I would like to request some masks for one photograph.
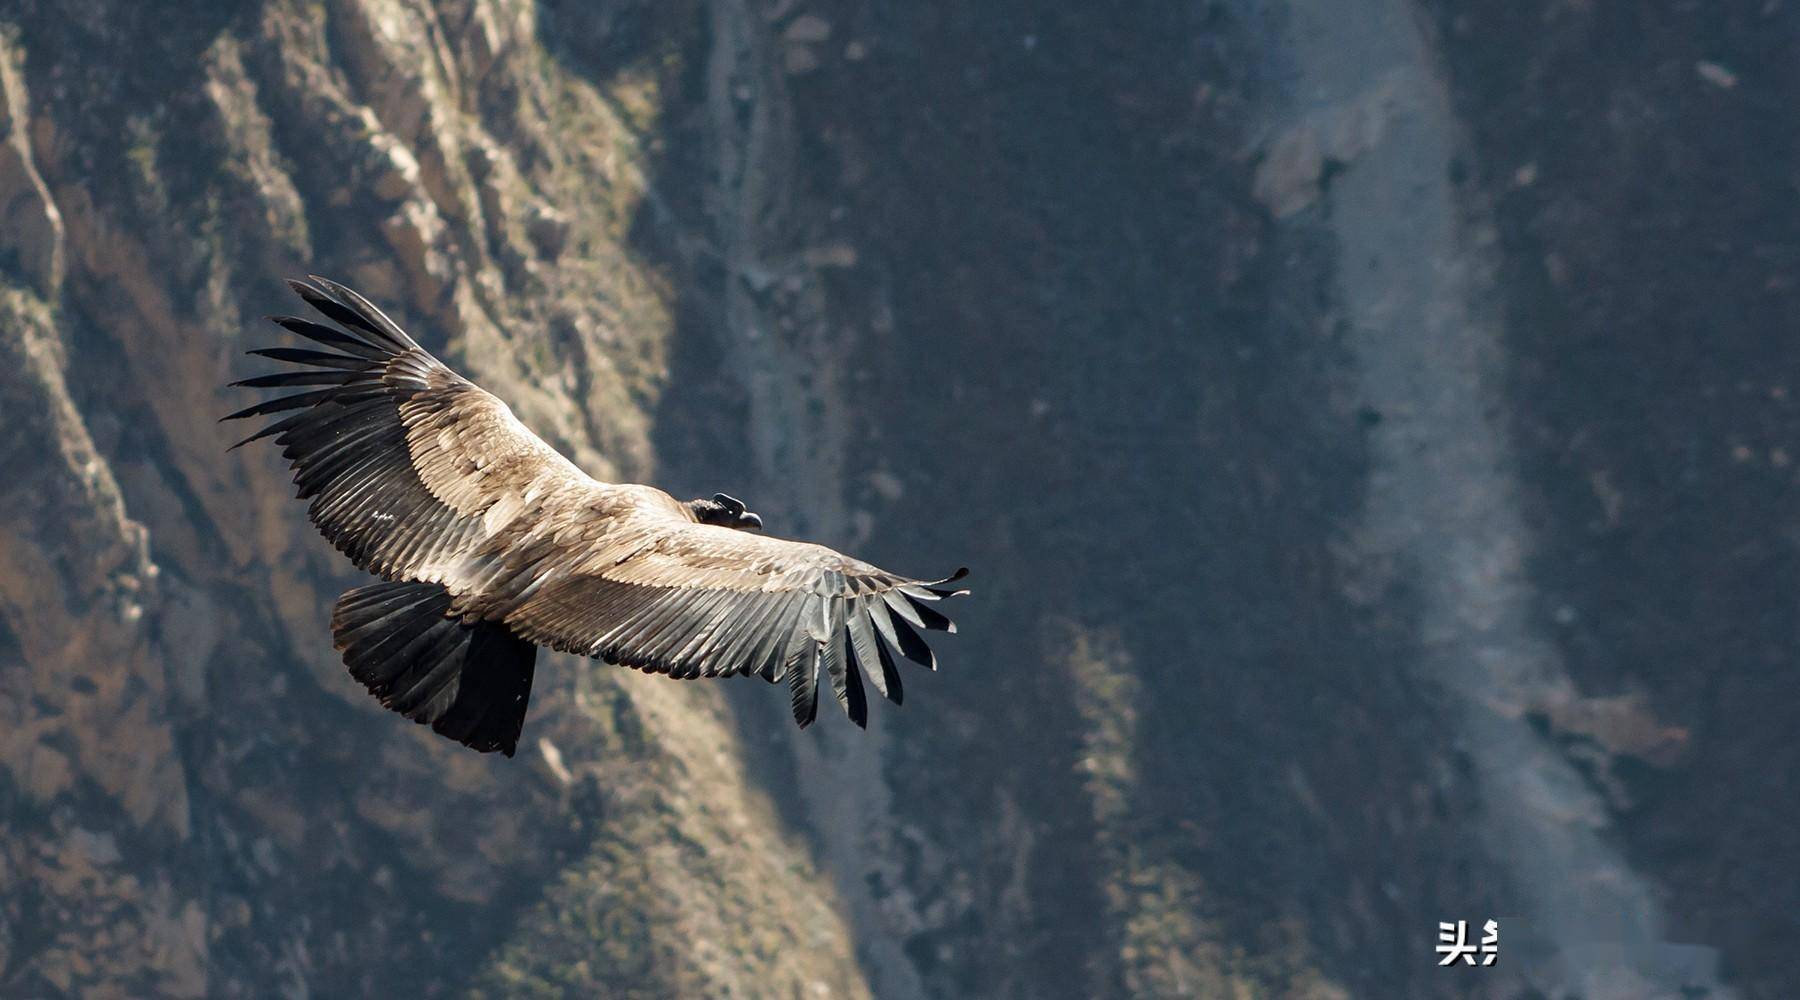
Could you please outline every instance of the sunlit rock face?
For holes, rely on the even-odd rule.
[[[1795,826],[1778,796],[1745,796],[1733,775],[1785,775],[1791,718],[1792,464],[1792,263],[1800,235],[1788,174],[1795,15],[1776,3],[1683,27],[1581,3],[1303,2],[884,4],[858,0],[244,0],[175,13],[117,0],[0,3],[0,813],[0,995],[1169,996],[1442,997],[1437,923],[1501,918],[1501,964],[1454,979],[1453,993],[1794,994],[1800,967],[1767,928],[1786,918]],[[357,287],[595,476],[744,497],[775,533],[815,538],[909,573],[968,563],[976,590],[934,674],[908,673],[905,707],[793,732],[781,694],[754,683],[687,684],[551,657],[516,759],[480,757],[381,711],[342,670],[325,629],[332,599],[363,580],[313,532],[272,447],[226,452],[247,350],[283,336],[260,317],[296,309],[279,279],[313,270]],[[1606,931],[1561,902],[1592,883],[1630,918]]]
[[[345,678],[324,630],[330,603],[356,576],[313,533],[271,448],[224,453],[233,439],[216,419],[245,403],[219,387],[249,370],[241,353],[276,336],[259,317],[293,309],[277,279],[314,270],[356,283],[588,469],[607,478],[655,476],[654,409],[667,384],[674,289],[630,242],[646,193],[647,148],[663,113],[656,59],[603,76],[580,73],[545,49],[543,12],[529,4],[253,3],[167,17],[130,4],[29,4],[0,12],[0,362],[0,449],[9,472],[0,489],[1,822],[0,991],[12,995],[115,993],[164,996],[462,992],[481,975],[496,987],[604,982],[606,993],[856,995],[865,988],[831,890],[740,762],[746,758],[714,687],[645,684],[555,661],[542,673],[528,749],[512,762],[479,757],[386,716]],[[690,949],[693,928],[733,926],[757,932]],[[591,920],[560,949],[533,924]]]

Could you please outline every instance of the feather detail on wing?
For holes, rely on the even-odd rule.
[[[328,349],[272,348],[250,353],[302,367],[233,383],[252,388],[308,387],[307,391],[267,400],[226,416],[226,420],[288,413],[232,447],[272,436],[292,467],[299,498],[310,500],[308,515],[323,535],[360,567],[389,579],[446,583],[456,593],[455,567],[499,528],[495,510],[521,511],[526,494],[577,490],[595,484],[518,422],[502,402],[446,367],[366,300],[344,286],[316,277],[311,282],[290,281],[294,291],[338,328],[295,317],[275,317],[275,323]]]
[[[967,592],[945,587],[963,578],[965,569],[944,580],[924,581],[897,576],[819,545],[682,520],[653,508],[626,517],[596,544],[578,549],[551,549],[528,574],[517,575],[518,597],[490,593],[499,615],[516,634],[539,644],[679,678],[751,675],[789,683],[796,721],[803,727],[813,722],[822,679],[853,722],[864,726],[867,714],[861,674],[884,696],[898,703],[903,695],[892,652],[935,670],[935,661],[920,630],[955,631],[953,623],[931,606],[943,598]]]

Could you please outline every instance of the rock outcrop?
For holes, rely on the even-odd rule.
[[[547,56],[533,4],[355,1],[243,5],[169,19],[131,4],[29,4],[0,15],[0,268],[0,444],[10,475],[0,490],[1,820],[0,992],[12,995],[119,993],[162,996],[459,992],[478,975],[503,988],[589,981],[610,995],[857,995],[864,986],[829,884],[813,875],[807,849],[744,770],[745,753],[714,688],[630,684],[622,673],[545,664],[528,747],[515,762],[477,757],[394,721],[346,681],[323,631],[331,600],[355,579],[308,527],[277,457],[265,448],[225,454],[233,429],[215,421],[244,402],[220,387],[250,369],[240,352],[276,336],[256,317],[289,308],[277,279],[312,269],[359,284],[589,469],[607,476],[654,476],[651,416],[666,383],[672,288],[628,239],[645,191],[646,136],[665,66],[592,82]],[[557,951],[532,926],[582,915],[596,931]],[[682,948],[697,927],[755,927],[755,935]]]

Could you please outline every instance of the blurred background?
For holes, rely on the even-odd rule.
[[[1796,707],[1800,307],[1800,12],[1789,0],[1176,0],[1115,4],[866,0],[0,0],[0,996],[436,996],[1781,998],[1800,995]],[[279,280],[311,271],[357,286],[596,477],[743,496],[777,534],[811,537],[912,575],[975,570],[938,675],[910,674],[906,707],[879,706],[866,735],[836,716],[797,733],[782,693],[748,681],[690,685],[556,656],[544,664],[517,759],[476,755],[379,710],[330,649],[329,603],[360,577],[311,530],[273,447],[226,453],[250,349],[284,341],[261,317],[298,308]],[[1495,966],[1439,968],[1439,922],[1498,923]]]

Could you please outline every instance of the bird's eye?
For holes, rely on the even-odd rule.
[[[732,515],[742,514],[746,509],[746,504],[734,497],[718,492],[713,498],[715,502],[721,505]]]

